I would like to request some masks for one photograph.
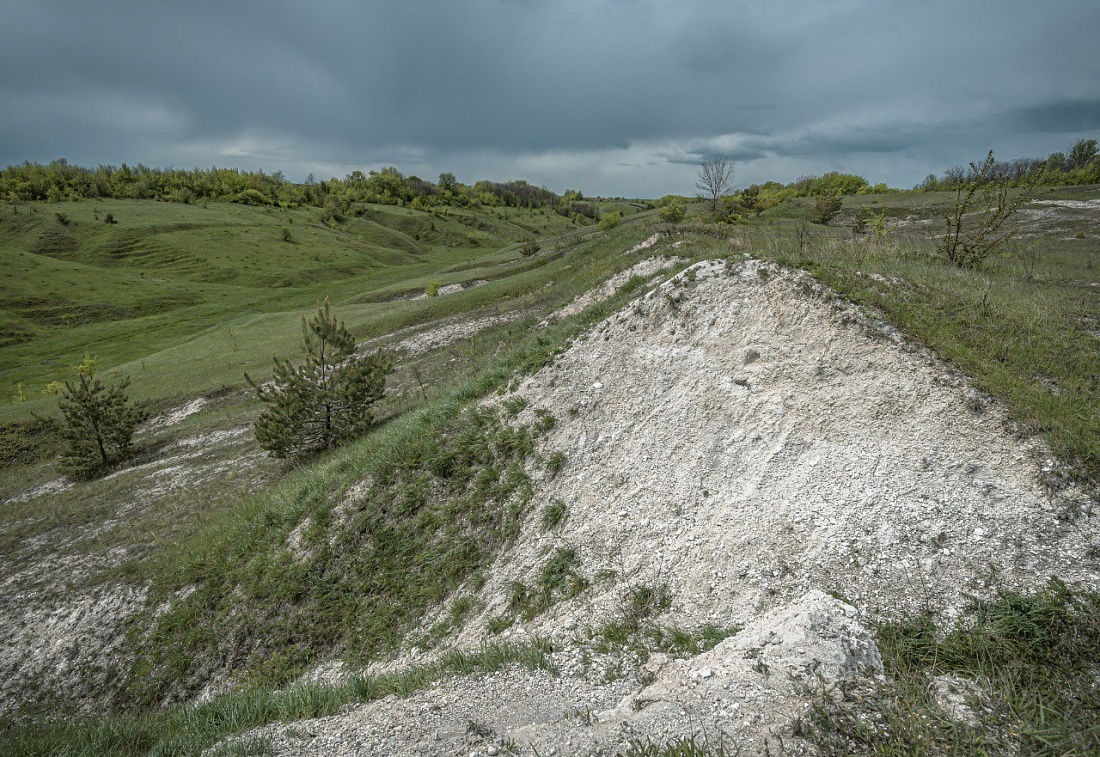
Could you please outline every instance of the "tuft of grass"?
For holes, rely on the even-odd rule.
[[[550,531],[563,523],[567,515],[567,507],[563,500],[557,499],[553,499],[543,510],[541,516],[541,522],[543,531]]]
[[[946,632],[938,629],[933,618],[924,615],[881,626],[877,638],[890,681],[851,697],[822,697],[799,731],[827,753],[841,755],[885,755],[940,754],[979,755],[1008,753],[1071,755],[1100,754],[1100,593],[1073,590],[1054,578],[1044,588],[1027,594],[1002,590],[991,600],[974,600],[961,620]],[[969,698],[973,721],[953,720],[933,694],[932,678],[950,674],[972,682],[981,695]]]
[[[726,757],[737,753],[728,752],[721,741],[713,745],[705,734],[700,742],[695,734],[663,742],[632,740],[625,751],[618,752],[616,757]]]

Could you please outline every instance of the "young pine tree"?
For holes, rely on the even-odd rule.
[[[353,336],[331,312],[327,298],[313,317],[303,320],[303,334],[307,358],[302,364],[294,365],[287,359],[274,358],[273,381],[267,385],[259,385],[246,374],[247,379],[266,406],[255,423],[255,434],[260,446],[275,457],[286,458],[318,452],[342,443],[366,431],[374,421],[370,407],[383,396],[386,376],[392,369],[392,359],[380,352],[354,358],[356,344]]]
[[[67,381],[59,405],[64,420],[60,433],[68,447],[62,454],[62,465],[73,475],[86,478],[94,476],[130,455],[132,436],[137,426],[148,417],[144,411],[130,406],[124,391],[129,384],[129,379],[123,379],[120,383],[106,385],[90,373],[81,372],[77,382]]]

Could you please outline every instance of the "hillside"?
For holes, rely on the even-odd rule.
[[[6,635],[14,642],[1,660],[7,707],[42,717],[65,685],[74,729],[16,731],[24,744],[96,744],[99,752],[194,751],[218,742],[237,753],[504,753],[613,754],[691,736],[746,753],[811,753],[826,743],[801,720],[830,711],[806,684],[884,687],[906,680],[890,630],[929,616],[933,635],[973,621],[973,598],[1030,608],[1056,575],[1088,609],[1100,580],[1095,513],[1097,316],[1095,191],[1075,188],[1072,196],[1049,194],[1024,208],[1022,234],[1049,240],[1031,271],[1018,251],[976,272],[948,268],[929,254],[929,228],[946,196],[865,197],[851,203],[884,207],[901,231],[881,244],[839,228],[800,226],[809,209],[795,200],[733,229],[698,222],[670,229],[643,213],[610,233],[545,240],[533,260],[505,247],[463,263],[449,253],[387,247],[390,255],[436,256],[433,263],[393,262],[395,279],[369,270],[329,282],[366,349],[382,344],[399,356],[381,427],[361,441],[296,470],[262,458],[248,431],[256,410],[238,375],[293,342],[296,310],[240,315],[238,343],[215,325],[149,353],[132,343],[123,371],[158,368],[158,415],[141,431],[139,459],[99,482],[69,483],[46,461],[25,459],[3,470]],[[993,705],[967,728],[1008,749],[1031,743],[1027,711],[1005,715]],[[1094,677],[1095,615],[1079,610],[1053,632],[1082,639],[1074,654]],[[999,703],[1002,681],[955,670],[957,687]],[[432,277],[447,285],[439,298],[412,299]],[[103,725],[81,723],[79,711],[119,711]],[[198,365],[203,383],[175,383],[181,365]],[[1091,736],[1069,724],[1065,743],[1087,750]],[[948,725],[970,715],[943,715],[951,697],[928,704]],[[31,324],[37,340],[58,339],[45,321]],[[1086,693],[1076,705],[1091,713],[1097,700]]]

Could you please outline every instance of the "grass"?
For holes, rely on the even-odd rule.
[[[541,331],[531,328],[541,316],[634,261],[617,254],[648,235],[645,216],[628,218],[610,235],[544,238],[537,258],[522,261],[518,242],[534,232],[569,235],[572,224],[545,214],[451,212],[444,217],[397,208],[374,208],[331,229],[302,218],[235,206],[202,208],[118,201],[112,204],[120,229],[92,229],[90,202],[64,208],[71,222],[62,228],[46,211],[0,225],[0,251],[24,271],[42,271],[42,295],[72,304],[72,317],[16,303],[0,306],[2,382],[24,381],[33,392],[90,349],[103,364],[133,375],[135,396],[163,406],[226,386],[210,414],[145,440],[148,454],[200,429],[247,422],[255,403],[238,389],[244,369],[262,377],[271,353],[293,354],[299,312],[327,293],[358,336],[369,339],[443,318],[521,313],[521,318],[458,344],[411,359],[393,383],[410,385],[413,367],[427,386],[387,399],[386,423],[368,437],[297,469],[269,469],[270,483],[252,495],[228,485],[198,490],[139,512],[129,524],[77,549],[136,546],[136,558],[114,575],[140,581],[156,575],[155,597],[166,600],[184,585],[200,588],[152,623],[152,636],[131,638],[131,649],[144,652],[116,702],[133,705],[189,696],[214,664],[233,670],[242,691],[212,703],[203,741],[274,719],[306,717],[294,702],[272,705],[277,689],[324,655],[340,652],[362,662],[392,646],[423,612],[473,578],[518,527],[531,486],[520,468],[525,459],[557,471],[566,459],[534,460],[531,444],[539,429],[516,426],[519,403],[502,402],[500,413],[478,410],[477,403],[542,365],[647,284],[635,279],[614,299]],[[694,222],[683,227],[684,254],[704,257],[752,254],[808,270],[850,299],[877,307],[909,337],[934,349],[1006,405],[1021,428],[1039,431],[1086,482],[1100,474],[1099,362],[1096,228],[1080,218],[1047,235],[1034,261],[1017,250],[990,260],[980,271],[954,269],[935,259],[927,225],[911,223],[881,243],[861,242],[846,228],[810,227],[800,247],[798,230],[811,208],[794,203],[767,211],[749,226],[720,230]],[[986,733],[1030,734],[1032,750],[1094,747],[1094,658],[1074,642],[1093,640],[1094,598],[1058,600],[1004,595],[973,618],[1060,618],[1045,643],[1066,654],[1031,661],[1019,648],[1044,648],[1038,638],[978,621],[940,636],[926,618],[898,626],[882,638],[894,675],[896,709],[883,711],[897,730],[916,734],[888,754],[943,749],[943,723],[920,731],[930,712],[919,698],[924,678],[968,643],[975,645],[960,674],[976,674],[977,660],[988,662],[997,714]],[[137,474],[79,485],[67,492],[5,507],[1,551],[52,528],[77,528],[112,518],[112,504],[135,497]],[[52,399],[40,398],[3,408],[1,495],[8,496],[57,475],[42,458],[49,432],[27,424],[31,411],[48,412]],[[701,635],[656,627],[661,587],[637,587],[624,601],[624,619],[599,637],[608,649],[640,644],[694,655],[724,638],[718,628]],[[112,749],[151,750],[180,731],[184,708],[169,708],[57,728],[59,744],[84,740]],[[296,240],[314,232],[335,245],[320,277],[281,250],[271,252],[272,269],[292,284],[272,289],[269,273],[249,268],[251,234],[272,233],[265,245],[288,245],[275,235],[288,224]],[[535,587],[514,586],[517,611],[568,595],[582,581],[566,548],[551,555]],[[934,218],[949,198],[906,194],[854,198],[846,214],[864,205],[900,220]],[[142,230],[148,248],[124,265],[110,263],[107,235]],[[421,292],[432,278],[447,284],[486,278],[490,283],[453,295],[416,301],[388,300],[402,292]],[[213,265],[226,280],[208,281],[188,262],[214,234],[224,234],[225,250]],[[818,724],[862,750],[843,711]],[[302,524],[305,560],[286,546],[287,535]],[[54,743],[44,726],[18,744]],[[343,505],[348,488],[368,479],[367,493]],[[1004,672],[1016,664],[1029,670],[1015,685]],[[11,284],[11,300],[34,295],[33,288]],[[1100,197],[1097,189],[1073,188],[1072,198]],[[371,258],[371,245],[384,246],[392,259]],[[215,220],[205,228],[191,215],[206,212]],[[95,282],[96,291],[83,291],[78,275]],[[545,432],[555,421],[543,414],[536,423]],[[100,317],[95,309],[106,304],[121,309]],[[492,624],[499,632],[514,621],[504,616]],[[1039,704],[1024,703],[1028,691],[1039,692]],[[1059,698],[1059,686],[1084,698]],[[1076,655],[1082,668],[1059,667]],[[141,541],[162,528],[163,541]],[[220,628],[231,644],[203,629]]]
[[[522,462],[533,453],[533,437],[552,428],[554,417],[539,411],[531,428],[517,426],[495,411],[477,408],[475,401],[544,364],[571,338],[630,294],[626,293],[568,322],[513,340],[504,352],[500,342],[490,341],[496,357],[475,367],[467,379],[374,433],[252,497],[209,516],[204,527],[152,561],[146,569],[158,578],[155,593],[166,598],[179,586],[196,585],[201,588],[158,619],[131,679],[142,684],[133,694],[141,702],[157,701],[169,690],[182,697],[200,683],[211,659],[222,659],[227,652],[217,637],[199,628],[233,628],[234,647],[229,663],[244,679],[277,685],[297,674],[327,650],[340,646],[351,659],[366,659],[395,644],[413,621],[479,569],[517,532],[531,489]],[[565,594],[577,581],[564,555],[547,567],[540,596]],[[314,556],[305,561],[295,560],[284,546],[288,532],[308,520],[305,543]],[[350,485],[369,478],[374,484],[362,498],[336,508]]]
[[[152,757],[195,755],[225,739],[263,725],[335,715],[347,704],[373,701],[389,695],[407,696],[445,677],[489,673],[516,665],[531,670],[555,671],[549,658],[552,648],[545,640],[537,639],[524,644],[508,643],[491,644],[471,653],[450,651],[437,663],[387,675],[357,676],[344,685],[296,684],[280,691],[254,687],[210,699],[197,705],[185,703],[167,709],[72,720],[42,722],[31,724],[0,721],[0,733],[5,741],[3,753],[15,757],[117,757],[146,754]],[[236,749],[231,741],[225,748]]]
[[[877,643],[884,659],[889,683],[843,697],[822,697],[801,732],[827,753],[839,755],[1008,754],[1085,755],[1100,752],[1100,595],[1090,591],[1075,591],[1054,579],[1043,590],[1025,594],[1002,591],[989,601],[974,601],[963,620],[943,633],[931,617],[921,616],[879,627]],[[970,720],[951,716],[934,694],[933,678],[947,674],[971,682],[966,702],[971,714]]]
[[[214,203],[206,207],[144,201],[110,200],[32,205],[16,213],[0,213],[0,390],[5,396],[22,381],[33,400],[0,406],[0,423],[51,411],[57,401],[40,395],[48,382],[66,379],[68,366],[89,349],[107,370],[122,370],[134,376],[134,395],[145,398],[196,393],[239,380],[243,369],[263,371],[272,351],[287,352],[295,345],[297,316],[326,295],[361,326],[392,309],[383,300],[404,292],[422,292],[433,277],[446,284],[516,273],[499,266],[521,258],[518,242],[533,233],[561,241],[579,232],[577,226],[555,214],[509,209],[509,220],[500,219],[494,209],[424,212],[386,206],[366,206],[340,224],[325,226],[311,209],[281,210]],[[371,293],[380,301],[351,308],[345,306]],[[49,209],[60,206],[70,221],[62,227]],[[111,227],[101,221],[109,211],[120,223]],[[282,229],[291,229],[292,243],[282,241]],[[180,376],[181,361],[187,360],[187,380]]]

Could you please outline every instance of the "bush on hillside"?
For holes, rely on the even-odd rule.
[[[294,366],[289,359],[274,358],[273,379],[270,384],[261,385],[244,375],[266,407],[254,424],[256,438],[262,448],[278,459],[320,452],[345,442],[365,432],[373,423],[372,405],[383,396],[387,374],[392,371],[392,359],[380,351],[360,357],[355,356],[356,343],[353,336],[331,311],[327,298],[313,317],[303,320],[303,336],[307,357],[303,363]]]
[[[658,212],[662,221],[672,224],[677,224],[683,221],[686,214],[686,208],[683,200],[678,197],[673,197],[667,203],[662,206]]]
[[[621,222],[622,217],[621,213],[616,212],[603,215],[603,216],[599,223],[599,228],[604,231],[609,231],[617,227]]]
[[[838,189],[834,187],[830,187],[817,196],[815,203],[815,207],[814,218],[815,222],[824,225],[828,225],[835,216],[839,213],[842,208],[843,202]]]

